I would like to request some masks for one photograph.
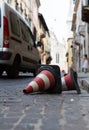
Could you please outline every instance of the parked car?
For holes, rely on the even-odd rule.
[[[35,74],[36,68],[39,63],[40,65],[41,59],[41,58],[35,43],[34,38],[30,29],[29,25],[25,19],[15,10],[8,4],[4,2],[0,2],[0,76],[2,75],[3,71],[6,71],[8,77],[13,78],[17,77],[20,71],[25,72],[31,72]]]

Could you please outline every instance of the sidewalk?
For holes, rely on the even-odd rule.
[[[89,93],[89,73],[78,72],[78,79],[81,84],[83,88],[84,89],[88,91]]]

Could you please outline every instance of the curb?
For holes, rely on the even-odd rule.
[[[80,80],[80,82],[82,86],[82,88],[88,92],[89,92],[89,83],[86,79],[82,80],[84,79]]]

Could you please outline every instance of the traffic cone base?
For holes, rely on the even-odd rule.
[[[55,85],[54,86],[49,88],[49,89],[46,90],[46,92],[51,93],[61,93],[62,91],[62,85],[61,80],[60,67],[56,65],[41,65],[41,68],[40,66],[37,73],[38,75],[41,71],[46,70],[50,71],[55,78]],[[51,79],[51,82],[53,85],[52,81]]]
[[[59,81],[61,81],[61,80],[56,72],[57,72],[57,71],[54,66],[50,66],[49,65],[45,66],[41,66],[38,70],[38,75],[34,78],[32,82],[31,82],[25,87],[23,91],[25,94],[34,92],[43,91],[51,93],[56,93],[54,92],[58,93],[61,93],[61,89],[62,91],[61,86],[61,84],[59,87]]]
[[[75,87],[78,94],[81,94],[81,92],[77,79],[78,75],[77,77],[77,72],[73,71],[72,67],[71,69],[71,76],[73,80],[73,83]]]

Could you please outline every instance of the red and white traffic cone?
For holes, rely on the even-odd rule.
[[[33,79],[34,80],[30,82],[23,90],[24,93],[27,94],[29,93],[42,91],[43,93],[43,91],[51,93],[61,93],[62,90],[61,85],[61,77],[58,75],[60,75],[60,71],[59,66],[51,65],[44,65],[39,68],[37,73],[39,74]]]
[[[77,73],[73,71],[72,67],[70,70],[70,74],[68,74],[65,76],[61,78],[62,82],[62,91],[76,90],[79,95],[81,93],[77,80]]]

